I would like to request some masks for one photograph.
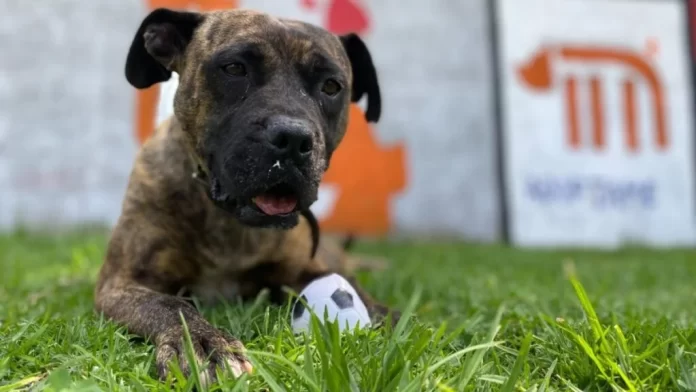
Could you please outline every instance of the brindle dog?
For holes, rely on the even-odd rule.
[[[309,281],[332,272],[350,274],[351,259],[340,246],[320,240],[317,225],[308,208],[317,198],[319,182],[346,130],[350,103],[368,96],[367,121],[377,121],[382,110],[376,71],[364,42],[354,34],[338,36],[316,26],[248,10],[228,10],[203,13],[156,9],[147,16],[138,29],[127,56],[125,71],[128,82],[140,90],[169,79],[173,71],[181,78],[174,102],[174,113],[139,150],[130,178],[120,217],[113,232],[95,290],[95,308],[133,333],[155,341],[158,376],[166,377],[170,360],[177,358],[186,375],[191,369],[183,348],[182,316],[189,328],[198,362],[210,361],[201,374],[207,381],[215,378],[215,367],[231,369],[236,376],[252,370],[240,340],[212,326],[182,294],[189,293],[205,301],[220,298],[252,298],[266,287],[277,302],[283,300],[283,286],[299,292]],[[377,322],[389,314],[394,323],[400,315],[375,301],[350,278]]]

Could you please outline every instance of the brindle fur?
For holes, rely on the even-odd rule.
[[[217,96],[209,91],[203,63],[216,50],[232,42],[260,44],[266,66],[285,70],[308,55],[313,47],[321,47],[353,83],[347,87],[350,95],[342,101],[333,125],[326,121],[318,134],[310,172],[312,181],[326,169],[331,154],[345,133],[349,102],[357,100],[370,89],[370,79],[353,75],[361,54],[344,49],[345,42],[318,28],[297,22],[273,18],[257,12],[236,10],[214,12],[206,14],[157,10],[148,16],[136,35],[128,58],[127,77],[136,88],[143,88],[168,79],[172,70],[180,74],[180,85],[175,100],[175,114],[159,126],[153,136],[143,145],[136,158],[122,206],[122,213],[113,232],[95,290],[95,308],[135,334],[152,339],[156,345],[157,370],[160,377],[167,377],[169,361],[176,358],[186,375],[191,368],[183,349],[181,315],[186,320],[199,363],[210,361],[201,374],[204,380],[215,379],[215,366],[229,366],[235,376],[252,369],[243,352],[243,344],[231,335],[210,325],[181,294],[189,292],[206,303],[221,298],[252,298],[265,288],[269,289],[274,300],[282,300],[283,286],[299,292],[310,280],[335,271],[347,276],[358,290],[376,321],[387,315],[389,309],[377,303],[359,287],[351,274],[361,263],[346,253],[340,244],[321,237],[314,256],[313,225],[307,210],[290,221],[279,224],[246,224],[212,200],[208,176],[214,175],[204,155],[204,146]],[[280,89],[273,104],[263,109],[270,112],[292,104]],[[371,96],[367,116],[373,122],[379,115],[378,89],[377,97]],[[281,40],[287,49],[282,53],[272,39]],[[307,201],[316,198],[309,180]],[[192,178],[195,173],[202,174],[203,180]],[[172,38],[171,25],[178,26]],[[393,313],[392,321],[398,320],[398,312]],[[195,21],[193,31],[185,30]],[[309,111],[310,119],[318,113]],[[147,26],[156,26],[154,33]]]

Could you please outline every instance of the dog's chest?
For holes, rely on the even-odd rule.
[[[239,274],[232,271],[219,268],[203,268],[197,280],[190,287],[192,294],[205,303],[212,303],[221,300],[233,301],[241,295],[241,287],[239,279]]]
[[[235,300],[240,297],[246,297],[257,292],[262,282],[249,279],[249,271],[256,269],[259,265],[267,264],[277,246],[277,239],[273,232],[260,230],[242,230],[219,223],[218,225],[208,228],[206,236],[200,239],[198,249],[198,257],[199,271],[197,278],[189,287],[191,292],[203,302],[214,302],[220,300]]]

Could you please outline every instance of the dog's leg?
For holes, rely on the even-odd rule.
[[[156,361],[158,374],[162,379],[166,378],[170,361],[177,359],[185,375],[190,375],[193,366],[188,361],[184,347],[184,331],[180,316],[186,321],[199,369],[201,380],[207,383],[215,379],[215,366],[224,370],[228,367],[238,377],[243,371],[251,371],[251,366],[242,351],[244,347],[240,341],[210,325],[191,304],[181,298],[156,292],[135,283],[106,282],[96,297],[97,309],[113,320],[127,327],[130,332],[153,340],[156,345]],[[204,361],[210,361],[209,366],[204,367]]]
[[[191,375],[192,365],[187,358],[184,343],[183,316],[189,331],[202,382],[210,382],[216,378],[215,368],[220,367],[223,371],[229,368],[236,376],[253,368],[242,352],[244,348],[240,341],[208,323],[192,304],[174,294],[183,287],[182,283],[187,278],[195,276],[195,267],[181,259],[184,252],[161,244],[166,242],[151,236],[152,230],[131,231],[127,228],[117,228],[95,289],[95,307],[108,318],[126,327],[130,333],[152,340],[156,346],[156,362],[158,374],[161,378],[166,378],[170,361],[176,358],[184,374]],[[202,368],[205,361],[209,361],[209,366]]]

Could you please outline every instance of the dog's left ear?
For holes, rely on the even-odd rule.
[[[352,33],[339,36],[351,64],[353,77],[351,102],[358,102],[365,93],[368,97],[368,103],[365,115],[366,120],[370,122],[374,122],[378,121],[381,113],[381,101],[380,90],[376,70],[369,51],[363,40],[357,35]]]

